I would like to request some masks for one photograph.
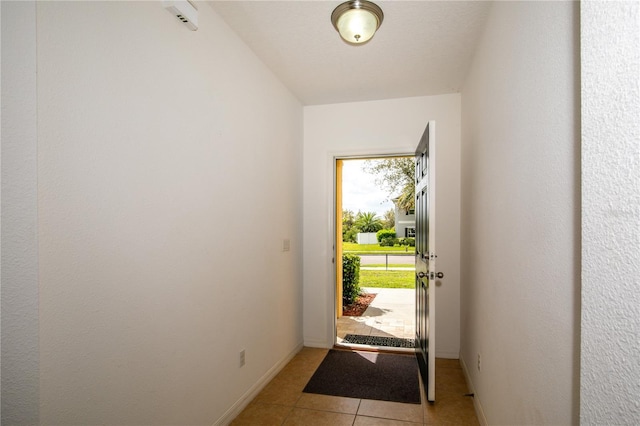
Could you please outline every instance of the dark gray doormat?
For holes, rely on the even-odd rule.
[[[406,348],[415,348],[415,343],[414,339],[400,338],[391,337],[373,336],[347,334],[343,340],[344,343],[359,344],[375,346]]]
[[[331,349],[302,392],[365,399],[369,399],[417,404],[421,403],[420,395],[418,365],[414,355],[401,355],[372,352],[344,351]]]

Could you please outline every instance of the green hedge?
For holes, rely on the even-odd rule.
[[[415,247],[415,239],[416,238],[408,237],[400,240],[400,245],[404,246]]]
[[[382,230],[381,230],[376,233],[377,241],[380,243],[384,240],[389,238],[394,239],[396,238],[396,232],[392,229],[384,229]]]
[[[349,304],[354,302],[360,293],[359,279],[360,273],[360,257],[357,255],[347,253],[342,255],[343,265],[343,304]]]
[[[380,241],[379,245],[383,247],[392,247],[398,244],[399,244],[399,240],[397,238],[387,237],[388,238],[384,238]]]

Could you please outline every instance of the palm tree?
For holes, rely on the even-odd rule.
[[[377,217],[375,212],[369,212],[361,213],[360,211],[356,217],[355,225],[360,229],[360,231],[365,233],[372,232],[376,232],[383,228],[382,221]]]
[[[413,183],[404,187],[401,193],[398,197],[393,200],[397,207],[402,211],[409,212],[415,209],[415,187]]]

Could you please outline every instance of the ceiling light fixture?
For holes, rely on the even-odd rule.
[[[337,6],[332,13],[331,18],[332,23],[341,36],[347,43],[354,44],[361,44],[365,43],[371,39],[381,24],[384,16],[381,8],[372,2],[364,0],[351,0]]]

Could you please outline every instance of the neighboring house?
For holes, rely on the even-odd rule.
[[[397,238],[415,237],[415,210],[407,210],[399,208],[395,201],[398,199],[393,199],[395,210],[395,224],[394,226],[396,233]]]

